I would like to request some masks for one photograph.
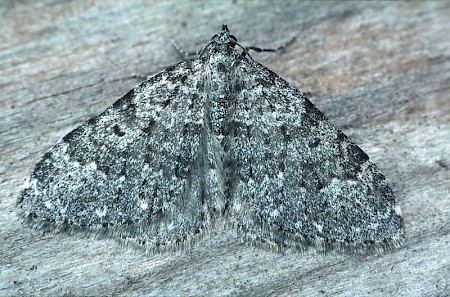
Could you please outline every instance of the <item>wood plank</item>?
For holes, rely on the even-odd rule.
[[[444,296],[450,293],[450,131],[450,6],[449,2],[415,3],[328,3],[208,2],[86,1],[10,1],[0,3],[0,209],[0,296],[120,295],[141,296],[151,295],[334,296]],[[22,225],[16,216],[15,205],[22,183],[45,152],[62,137],[85,120],[102,111],[139,82],[132,73],[152,74],[181,60],[169,42],[174,38],[188,51],[201,49],[225,22],[243,45],[276,47],[296,35],[297,41],[280,54],[252,54],[254,58],[297,86],[336,124],[369,154],[388,179],[402,207],[407,235],[405,247],[382,255],[353,255],[334,252],[322,255],[312,252],[286,255],[247,246],[227,230],[215,230],[188,251],[147,255],[107,239],[87,238],[81,234],[45,234]]]

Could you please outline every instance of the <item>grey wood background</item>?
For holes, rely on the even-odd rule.
[[[366,2],[362,3],[226,2],[181,2],[111,1],[1,0],[0,9],[0,296],[7,296],[120,296],[179,295],[252,296],[450,296],[450,2],[405,3]],[[253,54],[253,58],[270,68],[303,91],[329,118],[366,151],[387,177],[402,207],[407,233],[406,244],[403,248],[380,255],[355,255],[333,252],[323,255],[311,251],[304,254],[280,254],[245,245],[229,231],[217,230],[187,251],[150,255],[123,246],[112,240],[87,238],[83,235],[45,234],[20,224],[15,212],[15,204],[23,182],[44,153],[64,135],[90,117],[99,113],[139,82],[132,74],[151,74],[179,61],[180,57],[169,42],[174,38],[186,50],[200,50],[218,30],[224,22],[243,45],[275,47],[296,36],[297,41],[280,54]]]

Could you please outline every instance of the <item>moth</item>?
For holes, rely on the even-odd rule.
[[[101,233],[149,251],[181,248],[200,238],[205,232],[221,223],[234,230],[250,243],[266,245],[276,250],[292,249],[302,251],[311,246],[321,251],[333,249],[359,252],[378,251],[400,246],[403,242],[404,230],[400,208],[384,177],[366,154],[335,126],[296,88],[262,65],[251,59],[246,48],[242,47],[224,24],[198,57],[174,65],[138,85],[102,113],[90,119],[67,135],[45,154],[25,183],[16,207],[22,219],[33,226],[53,231]]]

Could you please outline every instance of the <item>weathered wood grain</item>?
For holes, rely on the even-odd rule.
[[[136,296],[159,295],[269,296],[450,296],[450,97],[450,2],[416,3],[321,3],[213,2],[81,1],[11,1],[0,1],[0,296],[122,295]],[[367,152],[387,177],[402,207],[405,219],[407,238],[405,247],[382,255],[352,255],[337,253],[318,255],[313,253],[284,255],[247,246],[227,230],[217,230],[187,251],[148,256],[112,241],[86,238],[82,235],[47,234],[22,226],[15,213],[15,204],[24,180],[44,153],[64,135],[90,117],[100,112],[139,82],[132,73],[151,74],[181,60],[169,42],[173,37],[187,50],[197,50],[204,46],[225,22],[242,44],[275,47],[296,36],[297,41],[280,54],[253,54],[253,58],[270,68],[303,91],[326,115]]]

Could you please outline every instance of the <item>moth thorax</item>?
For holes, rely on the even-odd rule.
[[[235,107],[235,103],[236,91],[235,93],[236,77],[235,69],[236,61],[236,57],[232,54],[219,52],[209,56],[209,95],[210,117],[211,129],[214,134],[219,136],[220,135],[225,136],[227,130],[225,126],[226,124],[225,119],[229,118],[234,111]]]

